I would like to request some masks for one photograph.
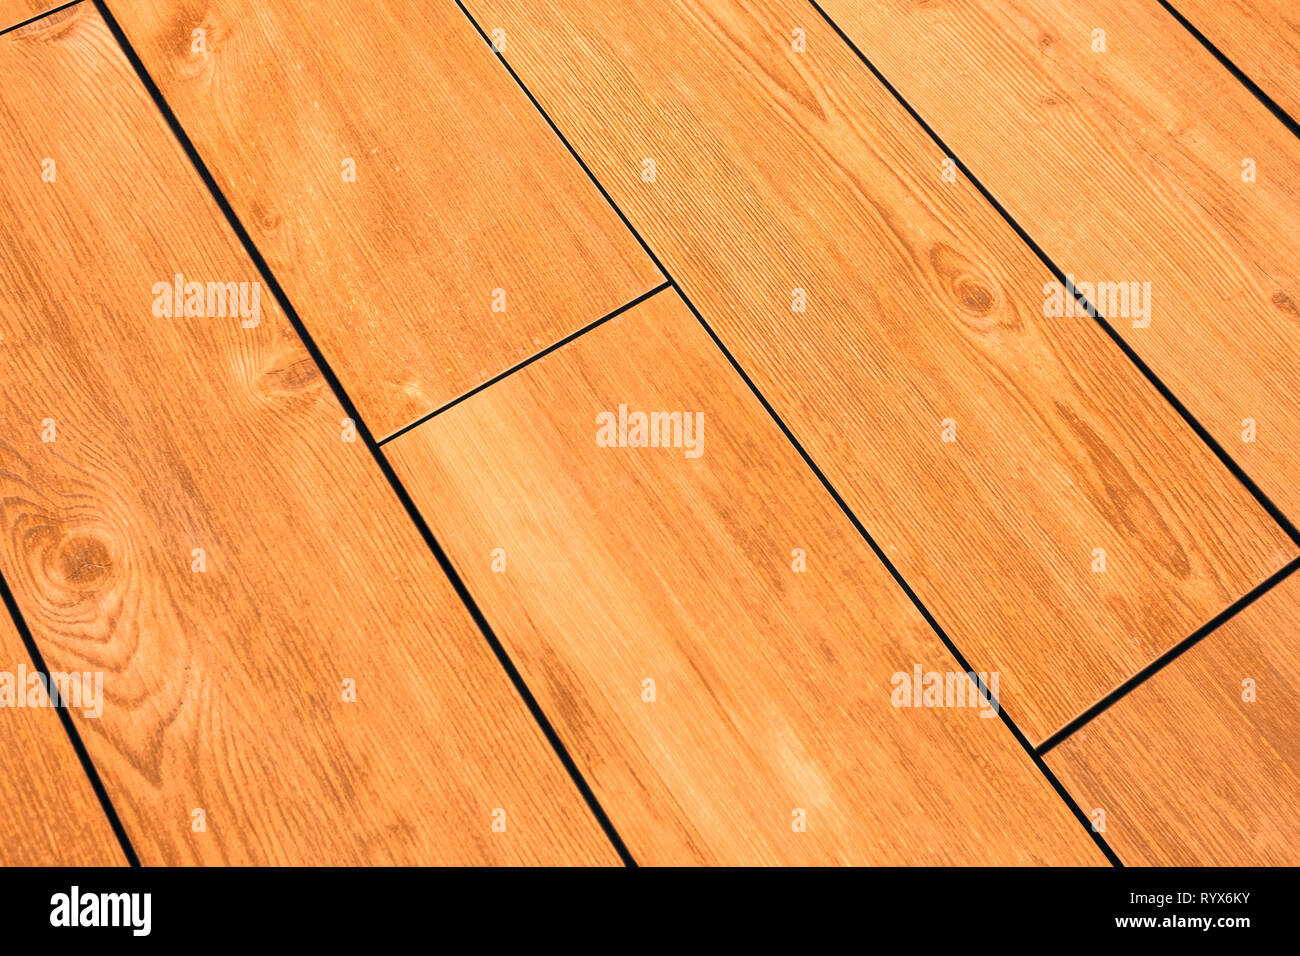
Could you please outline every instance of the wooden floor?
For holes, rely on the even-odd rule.
[[[1286,4],[1269,0],[1023,0],[920,6],[900,0],[676,0],[647,11],[611,0],[283,3],[0,0],[0,526],[0,864],[1053,865],[1300,864],[1300,444],[1300,33]]]

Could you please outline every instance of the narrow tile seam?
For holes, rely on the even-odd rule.
[[[1296,137],[1300,139],[1300,123],[1269,95],[1167,0],[1157,0],[1163,8],[1209,52],[1216,58],[1223,67],[1263,105]]]
[[[665,281],[641,294],[594,321],[571,333],[556,342],[418,418],[378,441],[377,445],[382,446],[398,438],[528,366],[573,342],[594,329],[632,309],[670,287],[670,283]]]
[[[18,23],[0,29],[0,36],[4,35],[30,25],[51,15],[80,3],[83,0],[68,0],[70,1],[46,10]]]
[[[1220,612],[1190,635],[1130,677],[1047,738],[1038,746],[1038,754],[1044,755],[1118,702],[1266,594],[1300,568],[1300,557],[1296,557]]]

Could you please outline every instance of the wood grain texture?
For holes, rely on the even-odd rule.
[[[1131,320],[1115,319],[1117,331],[1294,523],[1300,516],[1300,270],[1300,142],[1154,0],[994,0],[923,6],[903,0],[870,3],[828,0],[826,10],[1062,270],[1082,280],[1151,282],[1151,325],[1133,329]],[[1105,29],[1106,52],[1092,52],[1094,29]],[[1247,158],[1255,163],[1256,181],[1243,182]],[[1250,419],[1256,440],[1244,441]]]
[[[892,675],[913,670],[953,672],[954,660],[678,298],[668,290],[386,445],[400,474],[469,583],[635,857],[643,864],[1102,863],[1100,852],[992,710],[894,708]],[[632,410],[702,413],[700,456],[688,458],[685,447],[598,447],[596,414],[624,404]],[[791,829],[796,807],[807,811],[807,832]],[[804,551],[807,571],[793,571],[795,548]],[[504,571],[493,570],[495,549],[503,549]],[[644,700],[647,678],[655,682],[655,702]]]
[[[622,305],[662,281],[654,267],[452,2],[350,0],[328,6],[243,0],[131,0],[109,6],[376,436],[392,432]],[[343,182],[342,160],[356,161],[356,182]],[[193,52],[192,32],[205,30],[205,52]],[[504,312],[492,311],[497,289],[505,290]]]
[[[9,706],[0,706],[0,866],[116,866],[126,862],[110,826],[81,767],[57,714],[52,709]],[[34,665],[10,619],[0,605],[0,667],[15,683],[19,674],[34,672]],[[24,681],[22,692],[29,690]]]
[[[153,284],[179,272],[199,281],[256,281],[257,274],[92,6],[84,4],[54,26],[0,37],[0,198],[10,230],[0,256],[0,564],[52,669],[105,671],[105,713],[78,724],[141,859],[151,864],[617,863],[616,855],[360,440],[343,441],[342,410],[269,293],[256,327],[229,317],[160,317],[152,313]],[[57,181],[42,183],[40,159],[57,156]],[[495,809],[506,810],[506,832],[493,832]],[[206,831],[194,830],[196,809],[205,811]],[[345,681],[355,681],[355,702],[344,700]]]
[[[1177,0],[1172,5],[1242,71],[1293,118],[1300,118],[1300,10],[1293,0]]]
[[[1086,809],[1103,808],[1106,813],[1106,838],[1127,865],[1300,865],[1300,718],[1296,706],[1300,685],[1300,573],[1291,576],[1046,754],[1048,763]],[[1247,679],[1253,682],[1255,701],[1245,701]]]
[[[1089,318],[1043,318],[1044,286],[1053,277],[968,182],[943,182],[940,152],[823,21],[801,2],[680,3],[647,18],[625,5],[472,0],[479,21],[507,31],[507,58],[910,584],[977,669],[1001,673],[1003,704],[1032,738],[1042,739],[1251,588],[1295,553],[1288,540]],[[806,30],[806,52],[791,49],[794,27]],[[1094,573],[1095,549],[1106,550],[1107,572]],[[806,312],[793,311],[795,289],[807,294]],[[642,179],[645,158],[656,162],[654,182]],[[944,421],[953,422],[955,442],[943,442]]]

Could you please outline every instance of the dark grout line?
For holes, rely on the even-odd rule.
[[[968,674],[976,673],[933,616],[745,371],[644,239],[502,54],[493,47],[488,36],[460,0],[455,0],[458,6],[620,219],[668,281],[728,361],[855,528],[867,543],[955,659]],[[983,680],[974,680],[983,697],[996,707],[997,713],[1017,741],[1113,866],[1122,867],[1123,863],[1101,835],[1092,828],[1091,822],[1008,714],[990,693]]]
[[[92,788],[129,865],[133,867],[140,867],[141,863],[79,733],[69,709],[65,704],[54,707]],[[0,572],[0,594],[37,671],[43,675],[48,689],[53,687],[48,668],[12,591]]]
[[[380,447],[388,443],[518,371],[573,341],[581,336],[647,300],[670,286],[670,282],[663,282],[591,323],[571,333],[553,344],[417,419],[377,442]]]
[[[22,28],[67,8],[75,5],[81,2],[81,0],[72,0],[47,10],[19,23],[0,29],[0,36]]]
[[[1300,124],[1240,69],[1167,0],[1158,0],[1161,6],[1198,41],[1245,87],[1295,136],[1300,137]]]
[[[1029,234],[948,146],[936,132],[815,0],[807,0],[810,4],[883,86],[954,163],[971,183],[1049,270],[1063,287],[1071,292],[1080,304],[1162,397],[1183,419],[1200,439],[1299,548],[1300,531],[1227,452],[1094,306],[1072,286],[1064,273]]]
[[[103,0],[92,0],[151,98],[251,260],[264,280],[347,415],[413,523],[478,627],[514,686],[624,864],[635,868],[636,862],[502,644],[379,446],[281,286],[137,54]]]
[[[1237,614],[1266,594],[1300,567],[1300,557],[1297,557],[1224,610],[1177,645],[1159,657],[1046,739],[1038,748],[1039,756],[1045,754],[1186,652]]]

